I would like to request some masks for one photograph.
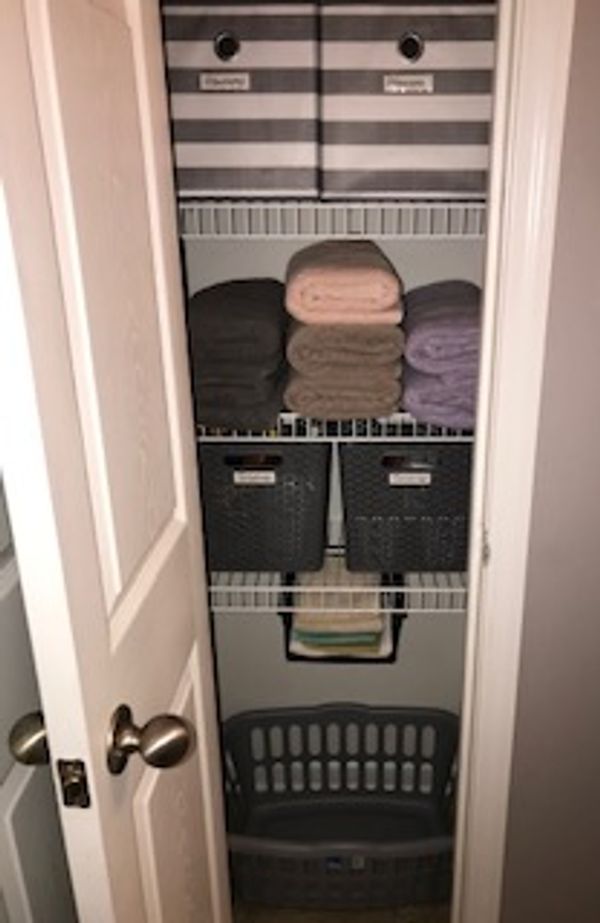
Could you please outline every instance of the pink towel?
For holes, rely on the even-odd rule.
[[[402,283],[393,267],[378,247],[371,241],[334,240],[320,242],[303,249],[293,256],[288,266],[286,282],[286,306],[290,314],[305,323],[318,324],[398,324],[402,317],[401,299]]]

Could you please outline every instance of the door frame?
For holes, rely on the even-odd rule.
[[[576,0],[502,0],[500,7],[484,311],[477,436],[474,469],[470,568],[453,911],[452,923],[498,923],[500,918],[522,630],[527,576],[528,550],[548,311],[553,264],[555,223]]]
[[[576,0],[503,0],[501,5],[491,188],[478,435],[474,469],[472,548],[465,675],[453,919],[455,923],[497,923],[500,916],[505,842],[527,566],[527,555],[552,262],[565,107],[570,70],[571,43]]]

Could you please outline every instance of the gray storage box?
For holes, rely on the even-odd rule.
[[[211,570],[238,571],[309,571],[321,569],[324,557],[328,503],[330,446],[323,444],[262,443],[225,443],[201,444],[199,451],[203,512],[208,564]]]
[[[323,196],[331,198],[370,197],[481,197],[486,193],[492,108],[495,22],[494,3],[469,2],[449,4],[446,0],[410,0],[359,5],[325,0],[322,5],[322,139]]]
[[[305,708],[290,708],[243,713],[226,721],[224,731],[228,831],[235,895],[243,900],[283,907],[312,908],[340,908],[381,907],[448,900],[452,873],[452,821],[458,727],[457,717],[441,710],[373,707],[346,704]]]
[[[471,444],[419,443],[345,444],[341,446],[341,464],[346,540],[346,562],[349,570],[393,572],[432,571],[463,571],[467,567],[471,466]]]
[[[249,3],[185,2],[162,0],[177,186],[180,195],[202,197],[314,197],[317,193],[317,3],[259,4]]]

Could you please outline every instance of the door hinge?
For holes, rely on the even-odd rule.
[[[83,760],[57,760],[57,764],[63,800],[63,804],[67,807],[89,808],[91,802],[89,792],[86,769]]]

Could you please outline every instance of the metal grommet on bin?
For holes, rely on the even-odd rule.
[[[229,61],[237,55],[241,47],[241,43],[237,36],[231,31],[225,30],[218,33],[213,40],[213,46],[216,56],[223,61]]]
[[[415,62],[421,58],[425,50],[425,41],[417,32],[409,31],[402,36],[398,43],[398,49],[400,54],[409,61]]]

